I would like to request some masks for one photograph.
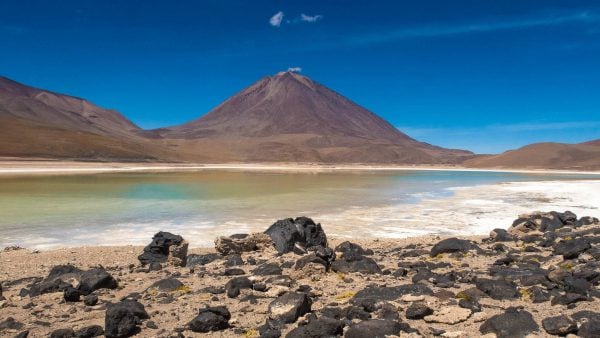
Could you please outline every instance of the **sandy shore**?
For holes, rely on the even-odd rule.
[[[351,164],[346,165],[340,164],[332,164],[276,163],[272,164],[256,163],[197,164],[191,163],[134,163],[100,162],[50,161],[32,161],[0,160],[0,175],[53,175],[123,172],[174,172],[208,170],[270,171],[294,172],[311,171],[403,171],[412,170],[435,171],[459,171],[492,172],[534,173],[542,174],[546,173],[561,174],[579,174],[600,175],[600,171],[582,171],[535,169],[508,169],[504,168],[490,169],[469,168],[458,166],[435,166],[419,165],[411,166]]]
[[[597,279],[592,285],[587,298],[567,305],[554,304],[554,299],[561,295],[563,287],[557,279],[591,268],[600,272],[592,253],[597,254],[598,247],[580,255],[578,259],[566,259],[553,253],[553,247],[543,247],[530,239],[491,243],[487,236],[465,237],[480,249],[431,256],[432,247],[443,239],[437,236],[423,236],[418,238],[375,240],[351,240],[364,248],[374,250],[370,256],[382,272],[328,272],[314,265],[298,270],[293,267],[302,256],[291,253],[277,255],[273,249],[245,252],[240,255],[245,263],[232,267],[227,265],[229,255],[204,264],[191,267],[164,266],[160,271],[149,271],[141,267],[137,257],[143,250],[141,246],[69,248],[45,251],[17,250],[0,252],[0,279],[5,299],[0,306],[3,318],[11,317],[22,325],[17,329],[0,330],[0,336],[11,336],[23,330],[29,330],[29,337],[42,337],[57,329],[67,328],[76,330],[93,325],[105,326],[106,305],[129,295],[135,295],[151,317],[141,325],[140,337],[176,337],[178,332],[183,332],[185,337],[258,337],[259,328],[271,314],[269,306],[277,296],[289,291],[309,289],[312,300],[311,311],[321,317],[333,308],[354,309],[356,317],[346,323],[351,326],[369,319],[396,318],[416,330],[425,338],[444,332],[444,337],[467,337],[482,336],[480,329],[486,321],[510,311],[510,307],[521,307],[533,316],[538,329],[533,336],[540,337],[551,336],[543,329],[542,320],[560,314],[576,316],[581,310],[600,312]],[[68,263],[82,269],[102,266],[118,280],[119,288],[114,290],[102,289],[95,292],[100,300],[97,305],[87,306],[80,302],[64,302],[62,292],[45,294],[35,297],[19,295],[22,288],[27,288],[38,278],[44,278],[53,266]],[[382,299],[378,309],[365,311],[356,307],[356,295],[369,286],[386,289],[414,283],[431,288],[432,294],[399,296],[392,299]],[[206,334],[192,332],[185,327],[204,306],[226,306],[231,313],[230,328]],[[499,279],[490,275],[493,266],[507,273],[506,278],[514,278],[519,296],[500,299],[488,296],[474,286],[477,278]],[[243,290],[239,296],[232,298],[219,291],[210,291],[224,287],[233,277],[227,273],[233,268],[257,282],[267,283],[268,291]],[[558,233],[557,243],[582,237],[591,240],[600,234],[600,225],[589,225],[584,227]],[[291,283],[276,284],[270,276],[256,275],[256,267],[271,263],[282,268],[282,274],[291,277]],[[166,278],[176,278],[186,286],[178,291],[152,292],[152,284]],[[432,308],[433,316],[425,319],[407,319],[407,310],[416,303]],[[552,281],[526,282],[519,269],[536,274],[543,270]],[[532,289],[540,288],[549,295],[546,301],[532,302]],[[294,330],[299,324],[293,323],[282,326],[282,337]],[[215,248],[205,249],[191,249],[188,254],[202,254],[215,253]],[[515,262],[504,267],[494,262],[510,256]],[[333,249],[343,239],[332,239],[329,244]],[[461,301],[466,293],[473,297],[468,303]],[[404,332],[400,337],[420,337]],[[555,272],[565,268],[560,278]],[[338,253],[338,260],[345,258]]]

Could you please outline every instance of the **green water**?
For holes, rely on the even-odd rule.
[[[418,205],[422,200],[443,199],[453,196],[455,187],[470,187],[510,182],[560,181],[591,179],[580,175],[541,175],[491,172],[425,171],[283,173],[271,172],[207,171],[175,173],[134,173],[57,176],[6,177],[0,178],[0,247],[15,244],[32,247],[46,247],[70,245],[98,245],[143,244],[158,230],[177,232],[193,238],[190,242],[197,246],[209,245],[216,235],[264,229],[277,219],[302,215],[313,217],[329,215],[336,220],[335,229],[343,227],[344,221],[341,215],[349,210],[361,211],[368,215],[370,209],[391,208],[389,214],[393,213],[396,206]],[[376,224],[378,220],[360,222],[363,231]],[[328,219],[316,219],[326,225]]]

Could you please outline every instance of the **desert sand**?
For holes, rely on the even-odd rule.
[[[224,256],[213,249],[193,249],[188,252],[188,267],[166,263],[152,269],[141,265],[137,257],[143,252],[143,247],[83,247],[43,251],[9,248],[0,253],[0,278],[4,300],[0,302],[2,321],[11,316],[13,325],[0,330],[0,335],[10,337],[28,329],[30,337],[43,337],[58,329],[80,330],[95,325],[104,327],[107,308],[125,298],[136,299],[143,305],[150,318],[141,323],[139,337],[258,337],[264,330],[265,321],[277,314],[268,307],[279,296],[289,293],[306,293],[311,299],[310,314],[301,313],[295,322],[280,325],[281,336],[306,337],[309,329],[325,330],[324,322],[342,323],[347,337],[361,332],[359,324],[377,320],[374,324],[405,323],[399,337],[433,336],[456,337],[486,336],[481,330],[495,330],[507,320],[517,334],[525,332],[537,337],[551,336],[545,328],[557,319],[544,322],[546,318],[562,315],[569,317],[566,330],[583,334],[600,323],[600,296],[598,291],[600,223],[592,218],[575,220],[567,213],[534,215],[519,222],[506,233],[499,230],[490,237],[468,237],[441,250],[443,238],[432,236],[391,240],[351,240],[369,252],[358,254],[344,250],[340,238],[330,238],[327,245],[337,250],[337,260],[328,269],[317,263],[298,268],[298,262],[309,256],[292,253],[277,254],[272,244]],[[98,304],[86,305],[80,301],[66,302],[62,291],[28,297],[23,291],[47,276],[52,267],[67,263],[83,270],[101,266],[117,280],[118,289],[97,289]],[[225,306],[231,314],[226,328],[205,333],[193,332],[188,324],[206,306]],[[241,277],[250,277],[255,287],[243,288],[235,298],[226,294],[228,281]],[[174,289],[151,287],[156,282],[175,279],[183,284]],[[386,296],[384,291],[416,286],[428,289]],[[565,253],[560,247],[583,241],[592,244]],[[375,299],[360,298],[365,290],[376,290]],[[541,229],[552,224],[552,236],[544,235]],[[222,252],[233,247],[220,245],[215,248]],[[273,272],[258,272],[262,266]],[[566,224],[556,223],[556,219],[564,219]],[[489,280],[504,281],[497,285]],[[427,314],[419,318],[420,310]]]

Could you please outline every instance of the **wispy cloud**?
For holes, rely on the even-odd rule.
[[[280,27],[283,23],[287,24],[306,23],[314,23],[323,19],[325,17],[319,14],[313,15],[308,15],[303,13],[293,19],[289,19],[284,21],[284,15],[283,11],[279,11],[270,18],[269,24],[275,27]]]
[[[271,25],[275,27],[280,27],[284,17],[284,13],[281,11],[279,11],[270,18],[269,23]]]
[[[551,26],[573,23],[592,23],[600,21],[600,16],[596,13],[587,11],[573,13],[533,18],[528,18],[491,22],[484,22],[468,24],[444,25],[432,25],[407,28],[354,36],[348,38],[345,42],[353,44],[362,44],[384,42],[403,39],[426,37],[438,37],[449,36],[473,33],[480,33],[528,28]]]
[[[300,67],[289,67],[288,70],[288,72],[300,73],[302,70],[302,68]]]
[[[304,22],[308,22],[311,23],[316,22],[322,19],[323,19],[323,15],[315,15],[311,16],[303,13],[300,16],[300,20]]]

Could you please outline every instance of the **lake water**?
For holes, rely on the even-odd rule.
[[[217,235],[264,230],[277,219],[306,215],[323,224],[327,235],[341,237],[402,237],[427,234],[484,234],[497,227],[507,228],[518,213],[536,210],[572,210],[580,215],[599,216],[600,196],[600,181],[598,176],[459,171],[309,172],[255,172],[207,170],[194,172],[170,173],[120,173],[85,175],[53,176],[0,177],[0,246],[17,245],[33,248],[46,248],[62,246],[146,244],[155,232],[162,230],[181,234],[194,246],[211,246]]]

